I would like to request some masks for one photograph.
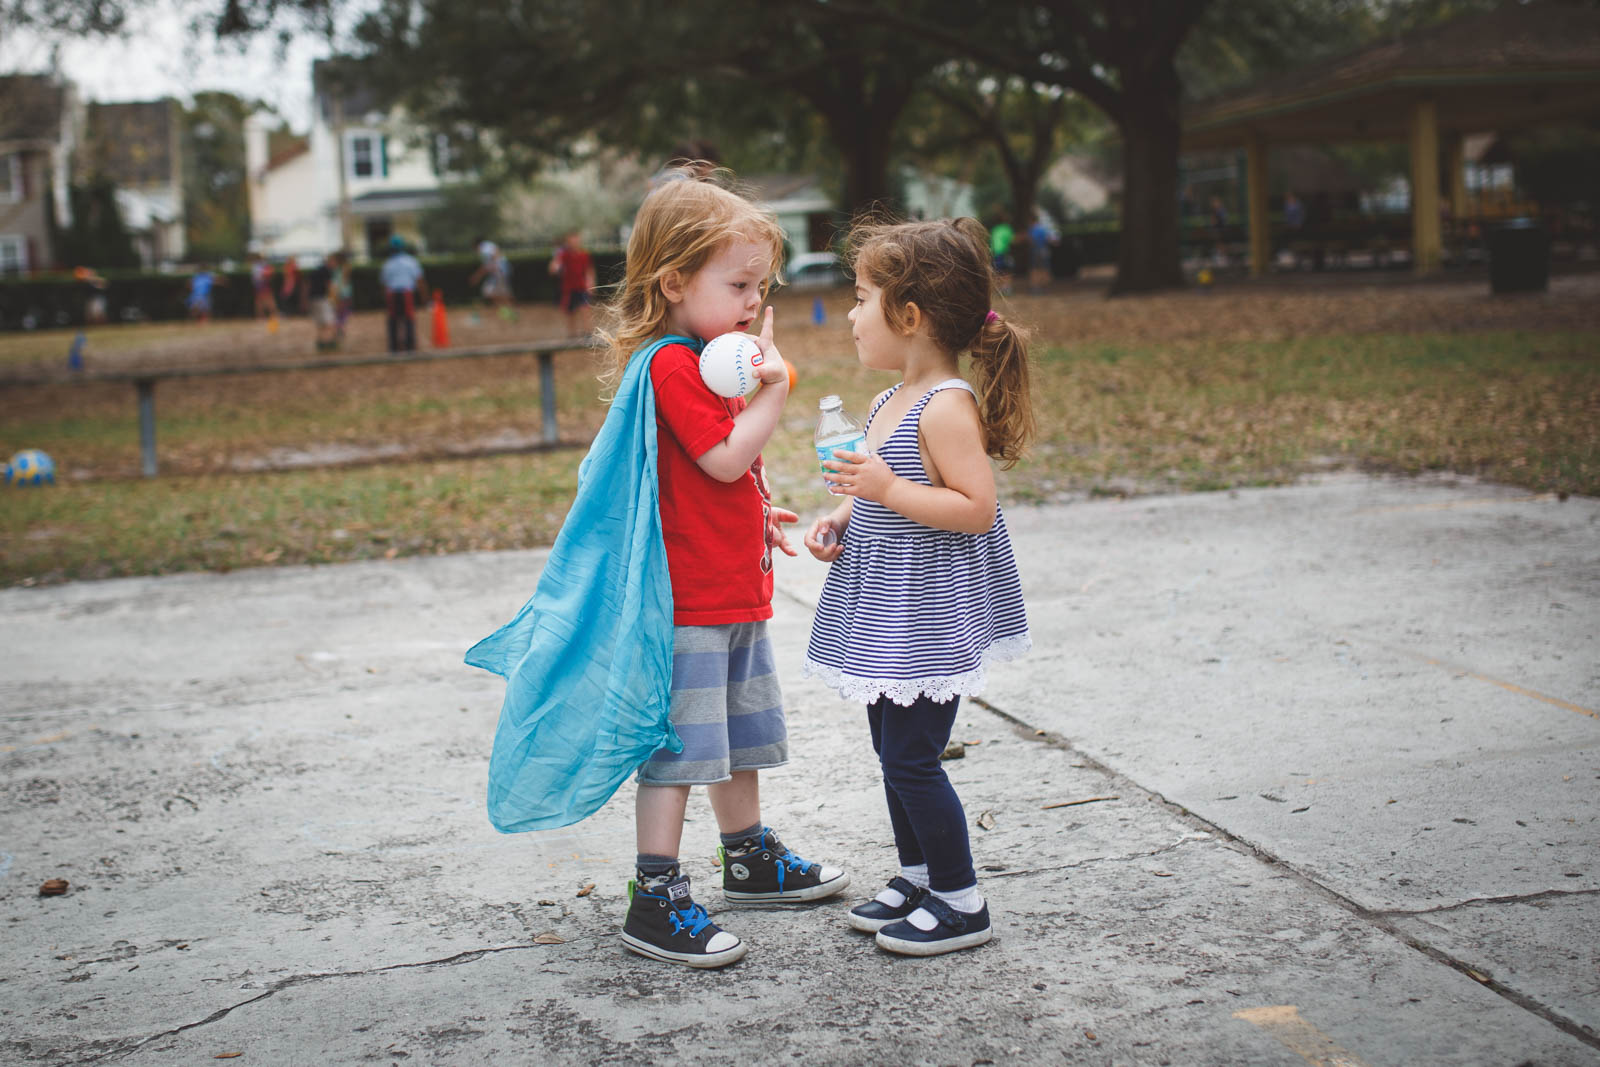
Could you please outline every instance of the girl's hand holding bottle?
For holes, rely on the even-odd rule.
[[[831,491],[837,494],[881,503],[898,477],[879,455],[840,449],[835,451],[835,458],[822,464],[834,487]]]

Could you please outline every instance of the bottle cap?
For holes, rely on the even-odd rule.
[[[842,402],[840,397],[836,395],[828,395],[822,397],[819,402],[819,410],[824,410],[834,409],[842,407]]]

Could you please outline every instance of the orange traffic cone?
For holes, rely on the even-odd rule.
[[[449,330],[447,312],[440,289],[435,289],[433,293],[431,328],[432,326],[432,343],[435,348],[446,348],[450,346]]]

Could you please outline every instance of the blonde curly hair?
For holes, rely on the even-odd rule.
[[[665,333],[671,305],[662,291],[662,281],[675,272],[686,278],[703,268],[722,245],[735,240],[749,241],[770,250],[770,265],[762,291],[765,298],[783,261],[784,234],[776,218],[730,187],[730,173],[696,162],[669,171],[640,205],[628,242],[624,277],[603,313],[603,325],[599,332],[608,347],[609,366],[603,379],[614,388],[634,351]]]

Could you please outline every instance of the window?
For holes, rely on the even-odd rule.
[[[352,178],[388,177],[387,137],[372,132],[347,133],[347,162]]]
[[[374,139],[366,135],[357,135],[350,138],[349,146],[352,175],[356,177],[372,177],[374,173],[373,157]]]
[[[0,202],[13,202],[23,199],[21,159],[19,154],[0,155]]]
[[[0,235],[0,276],[25,272],[28,266],[26,253],[27,243],[24,237],[12,235]]]

